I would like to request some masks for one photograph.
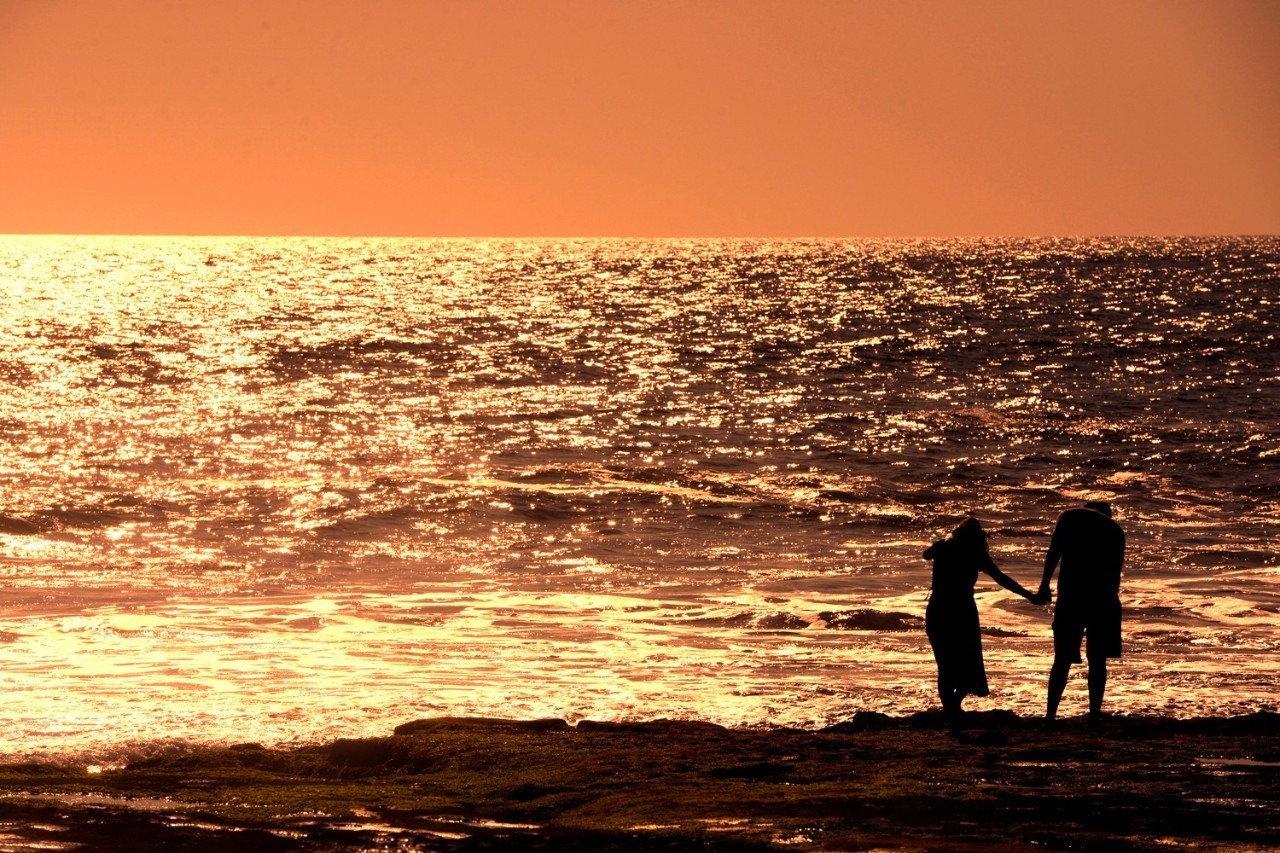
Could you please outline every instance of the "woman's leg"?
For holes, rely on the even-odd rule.
[[[951,721],[960,715],[960,706],[965,694],[951,674],[944,669],[940,667],[938,681],[940,698],[945,716]]]
[[[963,699],[968,695],[963,689],[953,689],[949,698],[948,702],[944,704],[944,712],[950,724],[954,725],[958,723],[963,716],[962,707]]]
[[[938,676],[938,691],[941,704],[944,710],[950,707],[955,691],[952,680],[944,669],[940,668]]]

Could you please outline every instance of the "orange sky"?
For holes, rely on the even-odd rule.
[[[700,236],[890,236],[1280,233],[1280,4],[1269,0],[894,2],[593,0],[588,2],[389,0],[0,0],[0,233]]]

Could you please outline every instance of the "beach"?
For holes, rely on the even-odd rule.
[[[696,721],[615,722],[434,718],[407,723],[384,737],[349,739],[291,750],[242,743],[228,748],[173,750],[117,768],[15,763],[0,767],[0,848],[7,850],[257,850],[302,851],[534,849],[547,850],[1168,850],[1265,850],[1280,845],[1280,714],[1261,713],[1231,718],[1108,717],[1098,730],[1073,717],[1046,731],[1039,720],[993,710],[969,714],[960,730],[949,730],[933,712],[897,718],[869,712],[818,731],[777,728],[733,729]]]

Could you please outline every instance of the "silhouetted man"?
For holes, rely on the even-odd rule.
[[[1066,511],[1058,519],[1046,557],[1043,578],[1035,600],[1047,603],[1050,599],[1050,583],[1057,565],[1061,561],[1057,604],[1053,621],[1054,659],[1049,679],[1046,720],[1050,724],[1054,721],[1071,665],[1080,662],[1081,640],[1085,640],[1087,660],[1090,722],[1099,722],[1107,675],[1107,658],[1121,656],[1121,611],[1118,593],[1125,548],[1125,535],[1113,519],[1110,504],[1090,501],[1084,507]]]

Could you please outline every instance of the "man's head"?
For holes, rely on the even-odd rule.
[[[1102,501],[1090,501],[1085,504],[1085,508],[1093,510],[1101,513],[1109,518],[1112,518],[1112,510],[1109,503]]]

